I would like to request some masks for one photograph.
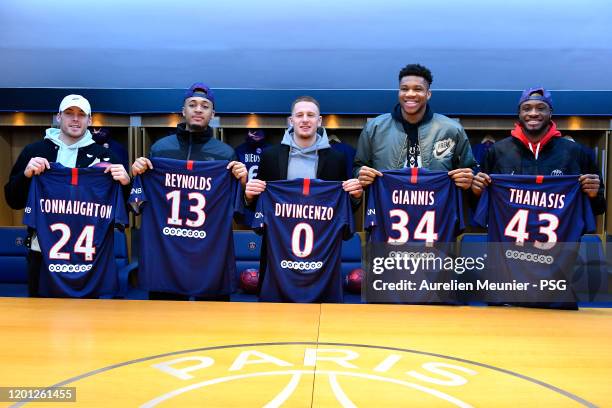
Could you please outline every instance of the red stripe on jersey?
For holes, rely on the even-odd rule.
[[[188,170],[193,170],[193,162],[192,160],[188,160],[186,164],[187,171]]]
[[[71,171],[71,185],[78,185],[78,168],[72,168]]]
[[[310,192],[310,180],[309,178],[305,178],[303,182],[303,190],[302,194],[307,196]]]
[[[536,184],[542,184],[544,179],[544,176],[542,175],[537,175],[536,178]]]
[[[411,169],[411,177],[410,181],[412,184],[416,184],[417,183],[418,173],[418,168],[416,167],[412,168]]]

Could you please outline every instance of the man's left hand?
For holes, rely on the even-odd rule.
[[[343,190],[347,192],[353,197],[359,199],[360,199],[363,193],[363,189],[361,183],[356,179],[350,179],[343,182],[342,185]]]
[[[596,198],[600,185],[600,180],[598,175],[594,174],[584,174],[579,177],[579,181],[581,184],[582,191],[590,198]]]
[[[468,168],[459,168],[448,172],[449,177],[455,182],[456,186],[462,189],[466,190],[470,188],[472,184],[473,177],[474,177],[472,169]]]
[[[232,175],[241,182],[243,188],[245,187],[247,180],[248,172],[246,168],[245,164],[238,161],[232,161],[228,164],[227,169],[232,171]]]
[[[110,173],[114,180],[119,181],[121,185],[128,185],[130,182],[130,178],[127,172],[122,164],[112,164],[106,168],[104,173]]]

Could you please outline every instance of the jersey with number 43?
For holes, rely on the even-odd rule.
[[[34,176],[31,184],[23,221],[28,227],[35,228],[41,251],[42,259],[39,292],[44,297],[94,297],[114,295],[118,289],[118,280],[114,255],[114,233],[113,228],[115,224],[127,224],[127,216],[120,184],[116,181],[100,167],[78,168],[67,168],[58,163],[51,163],[50,169],[38,176]]]
[[[342,240],[350,238],[354,230],[354,225],[349,196],[342,188],[342,182],[300,179],[269,182],[258,200],[253,227],[260,230],[265,228],[265,242],[267,254],[267,263],[260,294],[260,299],[266,301],[315,302],[342,302],[341,255]]]
[[[241,209],[241,195],[240,184],[226,168],[228,161],[188,161],[160,158],[151,158],[153,169],[135,178],[129,202],[137,212],[142,212],[142,221],[140,247],[140,279],[143,289],[192,296],[226,295],[232,292],[235,266],[232,225],[233,215]]]
[[[582,191],[577,176],[498,175],[493,173],[491,183],[484,191],[480,199],[475,218],[476,223],[482,226],[488,226],[488,242],[514,242],[521,244],[528,242],[533,243],[536,248],[545,249],[557,242],[577,242],[583,234],[595,230],[595,222],[588,197]]]
[[[462,206],[461,193],[446,172],[432,171],[422,168],[407,168],[399,170],[382,171],[383,177],[377,177],[369,189],[365,221],[365,227],[370,230],[369,240],[373,242],[386,242],[399,244],[409,242],[452,242],[463,227]]]
[[[487,300],[495,302],[533,302],[544,303],[548,307],[575,304],[576,298],[571,284],[573,280],[573,268],[581,235],[595,229],[594,218],[588,197],[583,193],[577,176],[496,175],[492,174],[491,183],[483,192],[475,216],[475,221],[482,226],[488,225],[488,239],[489,243],[487,278],[492,281],[509,282],[513,280],[528,284],[524,290],[510,292],[494,291],[487,292]],[[543,286],[541,282],[563,282],[565,285],[554,290]]]

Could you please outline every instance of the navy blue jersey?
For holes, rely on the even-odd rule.
[[[233,289],[232,280],[235,270],[232,224],[233,215],[241,208],[241,185],[226,168],[228,161],[185,161],[172,159],[152,158],[153,169],[146,172],[135,179],[129,203],[142,214],[139,278],[143,289],[191,296],[228,295]]]
[[[449,242],[455,239],[460,229],[464,228],[463,222],[461,193],[446,172],[432,171],[422,168],[404,168],[406,169],[383,171],[383,177],[377,177],[368,190],[368,200],[365,221],[365,228],[370,230],[369,240],[373,242],[382,242],[399,243],[425,241],[423,242]]]
[[[100,167],[78,168],[67,168],[58,163],[51,163],[50,169],[38,176],[33,176],[23,222],[36,230],[42,258],[39,292],[44,297],[96,297],[104,295],[114,295],[118,289],[118,280],[114,255],[114,223],[127,224],[127,217],[120,184]]]
[[[488,226],[489,256],[486,277],[493,281],[510,282],[514,280],[529,284],[525,290],[509,292],[491,292],[488,300],[507,302],[575,302],[575,297],[571,287],[573,268],[577,253],[579,240],[582,235],[595,229],[595,222],[588,197],[583,193],[577,176],[493,175],[491,183],[483,192],[476,213],[475,220],[479,225]],[[553,290],[541,287],[542,281],[564,281],[568,286],[562,290]]]
[[[248,172],[248,180],[251,180],[257,177],[260,160],[264,149],[269,145],[265,143],[256,144],[245,142],[235,148],[235,152],[240,162],[244,163]],[[246,227],[251,226],[253,220],[254,212],[250,209],[245,207],[243,211],[243,222]]]
[[[254,144],[246,142],[235,148],[235,152],[240,162],[244,163],[248,172],[248,180],[250,180],[257,177],[257,173],[261,157],[262,152],[269,145],[265,144],[252,145]]]
[[[265,242],[267,253],[267,263],[260,294],[260,299],[266,301],[313,302],[342,302],[341,255],[342,240],[350,238],[354,230],[349,194],[343,191],[341,182],[301,179],[268,182],[266,189],[259,197],[253,227],[257,229],[265,229]]]
[[[493,175],[491,183],[484,191],[480,199],[475,218],[476,223],[484,227],[488,226],[488,242],[515,242],[520,244],[529,242],[545,244],[559,242],[577,242],[583,234],[595,230],[595,222],[588,197],[582,191],[577,176]]]

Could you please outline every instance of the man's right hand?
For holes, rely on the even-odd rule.
[[[47,159],[39,157],[34,157],[30,159],[28,164],[24,170],[24,174],[27,178],[31,178],[34,175],[38,175],[42,173],[46,170],[50,168],[50,165]]]
[[[358,175],[358,179],[363,188],[365,188],[374,182],[375,178],[378,177],[383,176],[381,172],[375,169],[366,166],[362,166],[359,171]]]
[[[472,181],[471,190],[476,196],[480,196],[483,190],[490,184],[491,180],[490,176],[486,173],[478,172],[474,177]]]
[[[245,197],[247,204],[251,204],[255,198],[265,191],[266,187],[266,182],[262,180],[256,179],[252,179],[246,183],[245,192]]]
[[[138,157],[135,161],[132,166],[132,176],[136,176],[143,173],[148,169],[153,169],[153,166],[151,162],[148,158],[142,157]]]

